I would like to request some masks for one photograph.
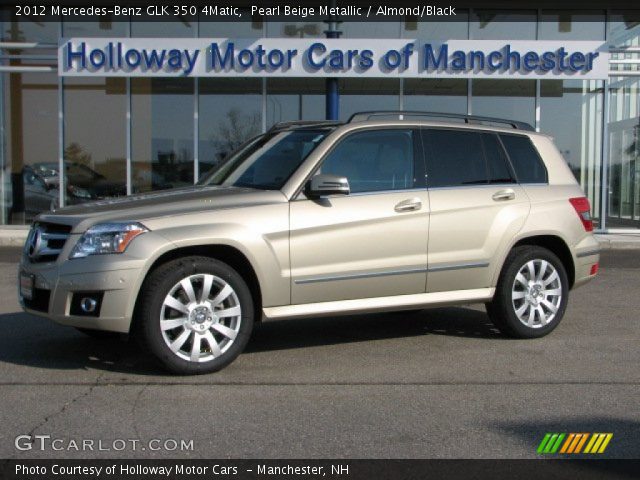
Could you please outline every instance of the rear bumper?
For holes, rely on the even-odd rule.
[[[591,273],[594,265],[599,264],[600,256],[600,243],[592,236],[588,236],[575,247],[573,252],[575,269],[575,278],[573,288],[581,286],[587,283],[597,276]]]

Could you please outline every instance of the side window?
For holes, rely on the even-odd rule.
[[[328,155],[322,163],[319,173],[343,176],[348,179],[350,187],[352,193],[410,189],[414,186],[414,163],[413,132],[409,130],[392,129],[394,130],[371,130],[350,135],[339,143]]]
[[[517,178],[520,183],[546,183],[548,182],[546,169],[540,157],[528,136],[503,134],[500,137],[508,154],[516,174]]]
[[[427,186],[432,188],[481,184],[487,184],[487,170],[480,133],[471,131],[436,129],[429,129],[424,131],[426,143],[426,157]]]
[[[484,149],[487,165],[487,170],[489,183],[493,184],[508,183],[515,183],[515,180],[508,165],[508,162],[503,149],[499,142],[497,135],[493,134],[482,134]]]

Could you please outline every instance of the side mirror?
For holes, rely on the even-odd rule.
[[[320,174],[314,176],[308,181],[305,193],[311,198],[315,198],[332,195],[347,195],[351,192],[347,178],[342,176],[327,174]]]

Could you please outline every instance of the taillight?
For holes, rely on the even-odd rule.
[[[572,205],[576,211],[581,220],[584,227],[585,231],[589,232],[593,231],[593,221],[590,214],[590,205],[589,200],[585,197],[577,197],[575,198],[570,198],[569,201]]]
[[[590,270],[590,275],[592,276],[597,274],[599,269],[599,263],[594,263],[596,264],[593,264]]]

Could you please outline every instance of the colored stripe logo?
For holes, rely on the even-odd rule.
[[[537,449],[537,454],[603,454],[613,437],[613,433],[546,433]]]

